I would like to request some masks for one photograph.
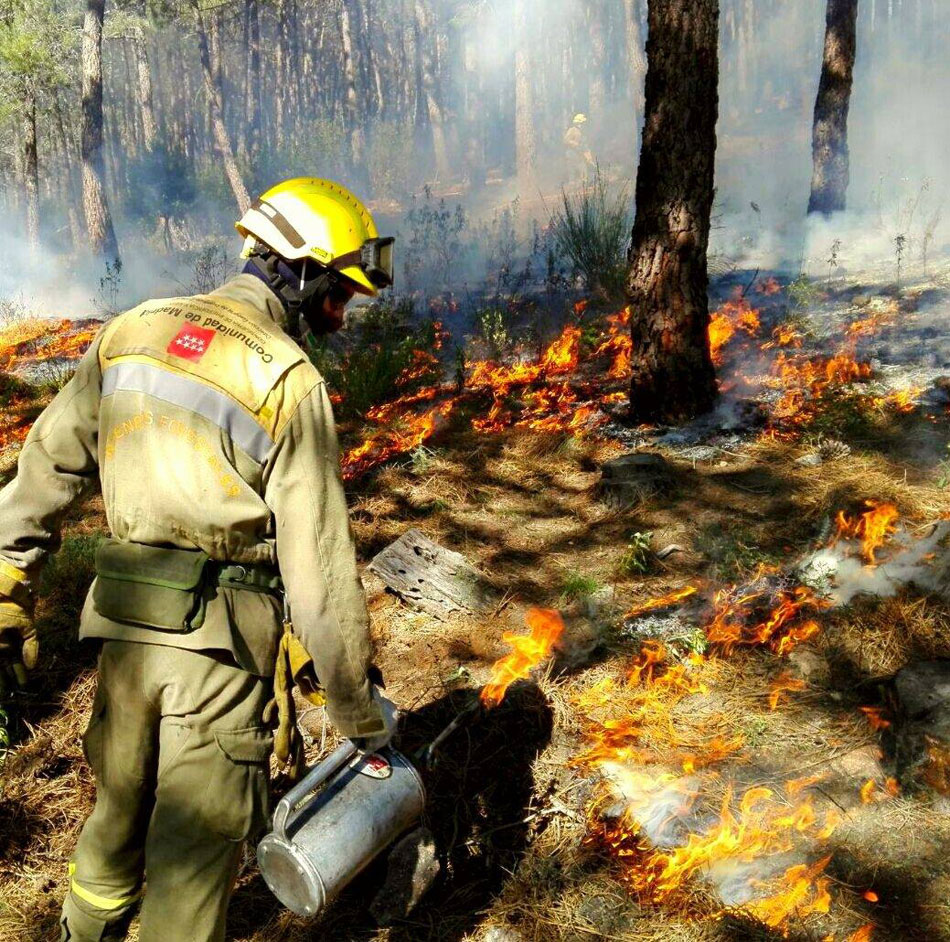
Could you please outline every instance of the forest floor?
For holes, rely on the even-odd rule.
[[[411,527],[468,558],[498,595],[490,615],[436,618],[407,606],[368,571],[365,576],[377,653],[391,696],[406,709],[399,745],[410,755],[475,698],[532,605],[560,610],[566,627],[554,657],[446,743],[436,767],[424,774],[429,796],[426,820],[436,839],[444,871],[415,911],[389,928],[377,928],[365,907],[385,869],[379,863],[360,876],[317,924],[292,916],[269,894],[249,853],[230,909],[229,940],[287,940],[675,940],[950,940],[950,802],[942,792],[946,777],[901,766],[894,674],[921,660],[950,657],[950,597],[941,592],[940,545],[914,556],[916,568],[888,564],[930,539],[950,510],[946,389],[939,378],[950,373],[950,272],[900,291],[873,281],[802,293],[768,286],[740,298],[723,282],[718,300],[738,303],[720,371],[727,394],[715,418],[680,429],[629,429],[612,419],[584,434],[516,427],[481,433],[460,409],[427,445],[348,484],[358,553],[363,564]],[[43,667],[8,723],[13,739],[0,774],[0,939],[53,939],[71,850],[95,795],[80,743],[94,688],[95,647],[73,640],[96,539],[106,531],[101,500],[96,496],[69,514],[63,547],[47,571],[39,612]],[[872,566],[858,539],[834,531],[838,512],[857,522],[871,505],[896,509]],[[636,450],[664,459],[621,500],[604,482],[603,463]],[[806,578],[801,564],[830,551],[841,569]],[[845,350],[867,371],[828,365]],[[846,603],[838,603],[846,573],[859,589]],[[743,306],[757,310],[758,328],[743,329]],[[692,588],[679,604],[650,603]]]

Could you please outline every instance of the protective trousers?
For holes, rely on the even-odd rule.
[[[245,841],[267,823],[267,763],[273,735],[260,724],[271,691],[271,682],[201,652],[137,642],[106,641],[99,659],[99,681],[90,724],[83,741],[85,754],[96,778],[97,802],[83,829],[70,867],[71,881],[61,920],[62,939],[77,942],[122,939],[136,905],[141,900],[140,942],[221,942],[225,937],[226,909]]]

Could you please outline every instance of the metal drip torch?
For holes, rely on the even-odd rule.
[[[412,761],[391,746],[372,754],[361,753],[353,742],[346,741],[312,770],[277,803],[271,831],[260,841],[257,850],[259,866],[267,886],[288,909],[301,916],[315,917],[371,862],[422,815],[426,798],[423,783]],[[433,740],[414,754],[415,759],[431,767],[439,747],[460,727],[482,711],[476,698]]]

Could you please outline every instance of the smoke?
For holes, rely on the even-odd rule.
[[[532,223],[547,224],[563,185],[575,186],[586,165],[563,140],[575,112],[587,115],[583,144],[617,187],[626,185],[632,202],[637,158],[637,95],[627,51],[625,5],[514,0],[459,5],[443,0],[426,0],[441,41],[433,54],[451,164],[448,178],[435,174],[425,103],[408,113],[394,111],[397,84],[419,94],[412,56],[415,26],[412,3],[382,2],[362,26],[380,64],[388,111],[378,115],[365,108],[367,168],[355,168],[347,156],[347,137],[338,113],[318,114],[293,127],[283,147],[267,147],[246,173],[252,191],[295,174],[329,176],[368,194],[389,231],[399,231],[404,251],[413,237],[410,196],[428,186],[451,207],[461,202],[470,221],[465,248],[477,259],[452,274],[468,281],[481,277],[502,236],[486,238],[475,228],[518,200],[519,252],[527,253]],[[726,265],[826,275],[833,246],[838,275],[876,269],[880,278],[893,279],[900,252],[905,271],[922,271],[925,251],[932,259],[950,250],[941,211],[948,194],[947,152],[950,138],[945,91],[950,85],[950,60],[945,55],[950,22],[929,0],[868,0],[859,5],[857,56],[849,124],[851,175],[847,212],[828,220],[805,217],[811,174],[811,125],[823,46],[825,1],[722,0],[716,202],[710,252]],[[212,238],[236,256],[240,246],[229,229],[237,212],[220,165],[164,142],[157,158],[139,163],[125,152],[118,115],[136,108],[121,41],[109,41],[104,49],[108,187],[125,266],[118,301],[125,306],[152,294],[178,293],[192,281],[189,259]],[[50,314],[96,313],[101,265],[71,258],[65,245],[66,211],[44,179],[45,247],[35,260],[24,257],[23,206],[7,203],[0,295],[22,295]],[[201,88],[194,38],[184,24],[167,23],[150,34],[156,112],[165,128],[182,126],[182,116],[172,114],[171,87]],[[527,59],[538,173],[529,185],[516,179],[515,62],[520,43]],[[226,21],[222,33],[226,107],[235,143],[246,135],[241,122],[245,61],[239,23]],[[59,174],[50,127],[41,127],[41,177]],[[322,13],[327,55],[337,55],[336,11],[326,6]],[[269,85],[263,92],[265,138],[274,131],[276,92]],[[273,16],[264,10],[262,49],[271,57],[277,37]],[[187,76],[161,69],[175,47],[181,48]],[[635,2],[641,39],[646,36],[646,0]],[[401,47],[409,48],[409,76],[398,72]],[[175,232],[161,232],[160,216],[175,218]],[[524,7],[524,33],[517,28],[516,11]],[[189,105],[204,109],[200,92]],[[195,133],[209,133],[200,119]]]

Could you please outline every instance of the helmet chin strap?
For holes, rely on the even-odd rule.
[[[301,316],[311,331],[318,335],[327,332],[321,328],[319,315],[325,298],[333,286],[334,274],[323,268],[311,279],[306,279],[307,263],[306,259],[298,276],[281,257],[271,252],[250,255],[243,271],[254,274],[266,283],[281,301],[287,314],[287,332],[296,339],[300,339],[302,333],[300,322]]]

